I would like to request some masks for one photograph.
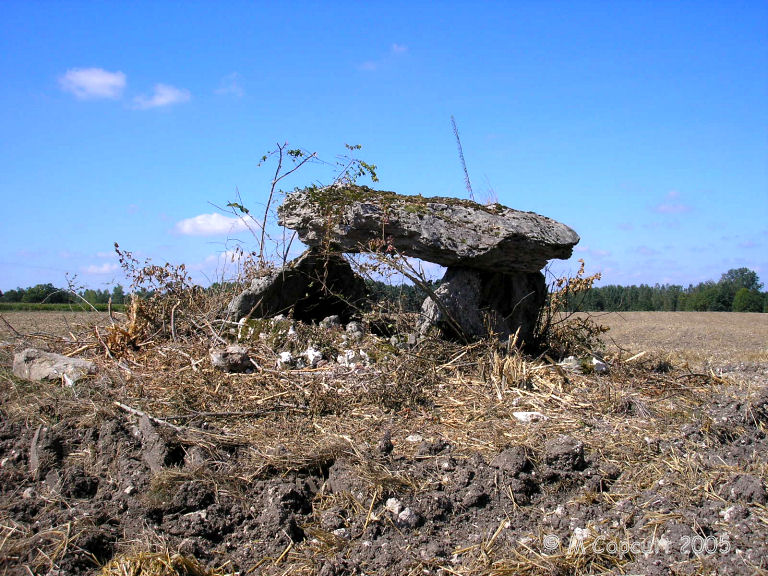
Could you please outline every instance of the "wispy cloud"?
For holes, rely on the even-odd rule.
[[[691,211],[692,207],[679,201],[679,192],[675,190],[671,190],[666,196],[664,201],[654,206],[652,210],[657,213],[664,214],[683,214]]]
[[[647,230],[678,230],[681,228],[681,224],[680,220],[676,219],[665,219],[661,220],[658,220],[642,224],[642,229]]]
[[[244,258],[248,255],[240,251],[232,250],[225,250],[225,251],[209,255],[201,262],[195,265],[199,271],[206,271],[211,273],[232,272],[233,269],[238,270]]]
[[[239,73],[233,72],[222,79],[218,87],[214,92],[218,95],[231,95],[240,98],[244,96],[244,90],[241,84],[241,77]]]
[[[363,71],[374,71],[378,69],[380,62],[370,60],[364,62],[360,64],[358,68]]]
[[[180,221],[175,225],[174,229],[178,234],[193,236],[209,236],[233,234],[248,229],[242,219],[229,217],[216,213],[210,214],[203,214]]]
[[[393,43],[390,50],[391,54],[403,54],[407,52],[409,48],[405,45],[396,43]]]
[[[643,256],[654,256],[659,254],[659,251],[653,248],[643,245],[635,249],[636,253]]]
[[[365,61],[358,66],[359,69],[363,71],[375,71],[381,68],[382,66],[391,62],[396,58],[401,57],[408,52],[408,48],[405,44],[393,43],[386,55],[378,59],[374,59]]]
[[[71,93],[78,99],[84,100],[93,99],[120,99],[126,84],[126,76],[122,71],[112,72],[99,68],[72,68],[59,78],[59,85],[63,91]]]
[[[749,239],[748,239],[739,243],[738,245],[740,248],[749,249],[755,248],[760,246],[760,244],[759,243]]]
[[[105,262],[107,263],[89,265],[83,268],[83,271],[89,274],[95,274],[99,275],[110,274],[116,271],[119,267],[118,263],[110,262]]]
[[[602,258],[602,257],[606,257],[611,255],[611,251],[599,249],[594,249],[588,246],[576,246],[573,251],[580,253]]]
[[[169,106],[190,101],[191,95],[189,91],[185,89],[180,89],[170,85],[159,83],[154,86],[154,92],[151,96],[141,95],[134,98],[134,108],[141,110]]]
[[[225,250],[217,253],[210,254],[199,260],[187,262],[187,269],[198,282],[210,282],[227,280],[240,277],[242,271],[243,261],[249,255],[238,250]]]

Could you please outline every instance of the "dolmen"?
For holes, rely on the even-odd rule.
[[[253,281],[251,289],[230,303],[230,314],[239,318],[249,313],[265,316],[283,313],[293,304],[296,319],[316,320],[329,315],[350,316],[350,308],[364,300],[364,284],[353,272],[341,255],[345,253],[376,253],[417,258],[447,267],[442,283],[423,303],[419,325],[420,333],[436,331],[444,337],[471,340],[494,334],[504,338],[516,333],[521,342],[531,342],[539,314],[546,301],[546,283],[541,271],[551,258],[568,259],[580,237],[568,226],[535,213],[518,211],[498,204],[484,205],[456,198],[407,196],[356,185],[344,184],[320,188],[311,187],[288,194],[278,210],[279,224],[295,231],[309,250],[285,268]],[[289,278],[304,278],[304,284],[287,288]]]

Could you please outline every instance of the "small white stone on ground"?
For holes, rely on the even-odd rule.
[[[399,515],[402,510],[402,505],[401,501],[396,498],[392,497],[387,500],[385,504],[385,509],[394,514],[395,515]]]
[[[519,421],[529,423],[531,422],[544,421],[548,419],[543,413],[536,411],[520,411],[516,412],[513,412],[513,416]]]

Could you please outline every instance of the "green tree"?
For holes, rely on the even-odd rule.
[[[745,267],[735,269],[731,269],[722,275],[719,283],[733,286],[737,289],[742,288],[759,292],[763,285],[759,280],[757,273]]]
[[[113,304],[123,304],[125,297],[124,288],[119,284],[113,288],[112,295],[112,300]]]
[[[29,303],[40,303],[45,302],[56,303],[61,302],[61,298],[57,297],[59,290],[49,283],[47,284],[39,284],[26,289],[22,298],[22,302]]]
[[[0,300],[4,302],[21,302],[24,294],[25,290],[21,288],[5,291],[0,299]]]
[[[747,268],[744,267],[736,269],[731,269],[722,275],[718,283],[717,310],[732,310],[735,296],[740,289],[745,288],[750,291],[758,292],[762,287],[762,283],[760,283],[757,273]]]
[[[750,290],[742,286],[735,294],[733,302],[733,312],[762,312],[764,305],[762,294],[756,290]]]

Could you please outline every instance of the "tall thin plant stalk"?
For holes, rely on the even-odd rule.
[[[460,161],[465,175],[465,186],[469,194],[470,199],[474,202],[474,195],[469,176],[466,164],[462,146],[456,122],[454,116],[451,114],[451,121],[458,149]]]

